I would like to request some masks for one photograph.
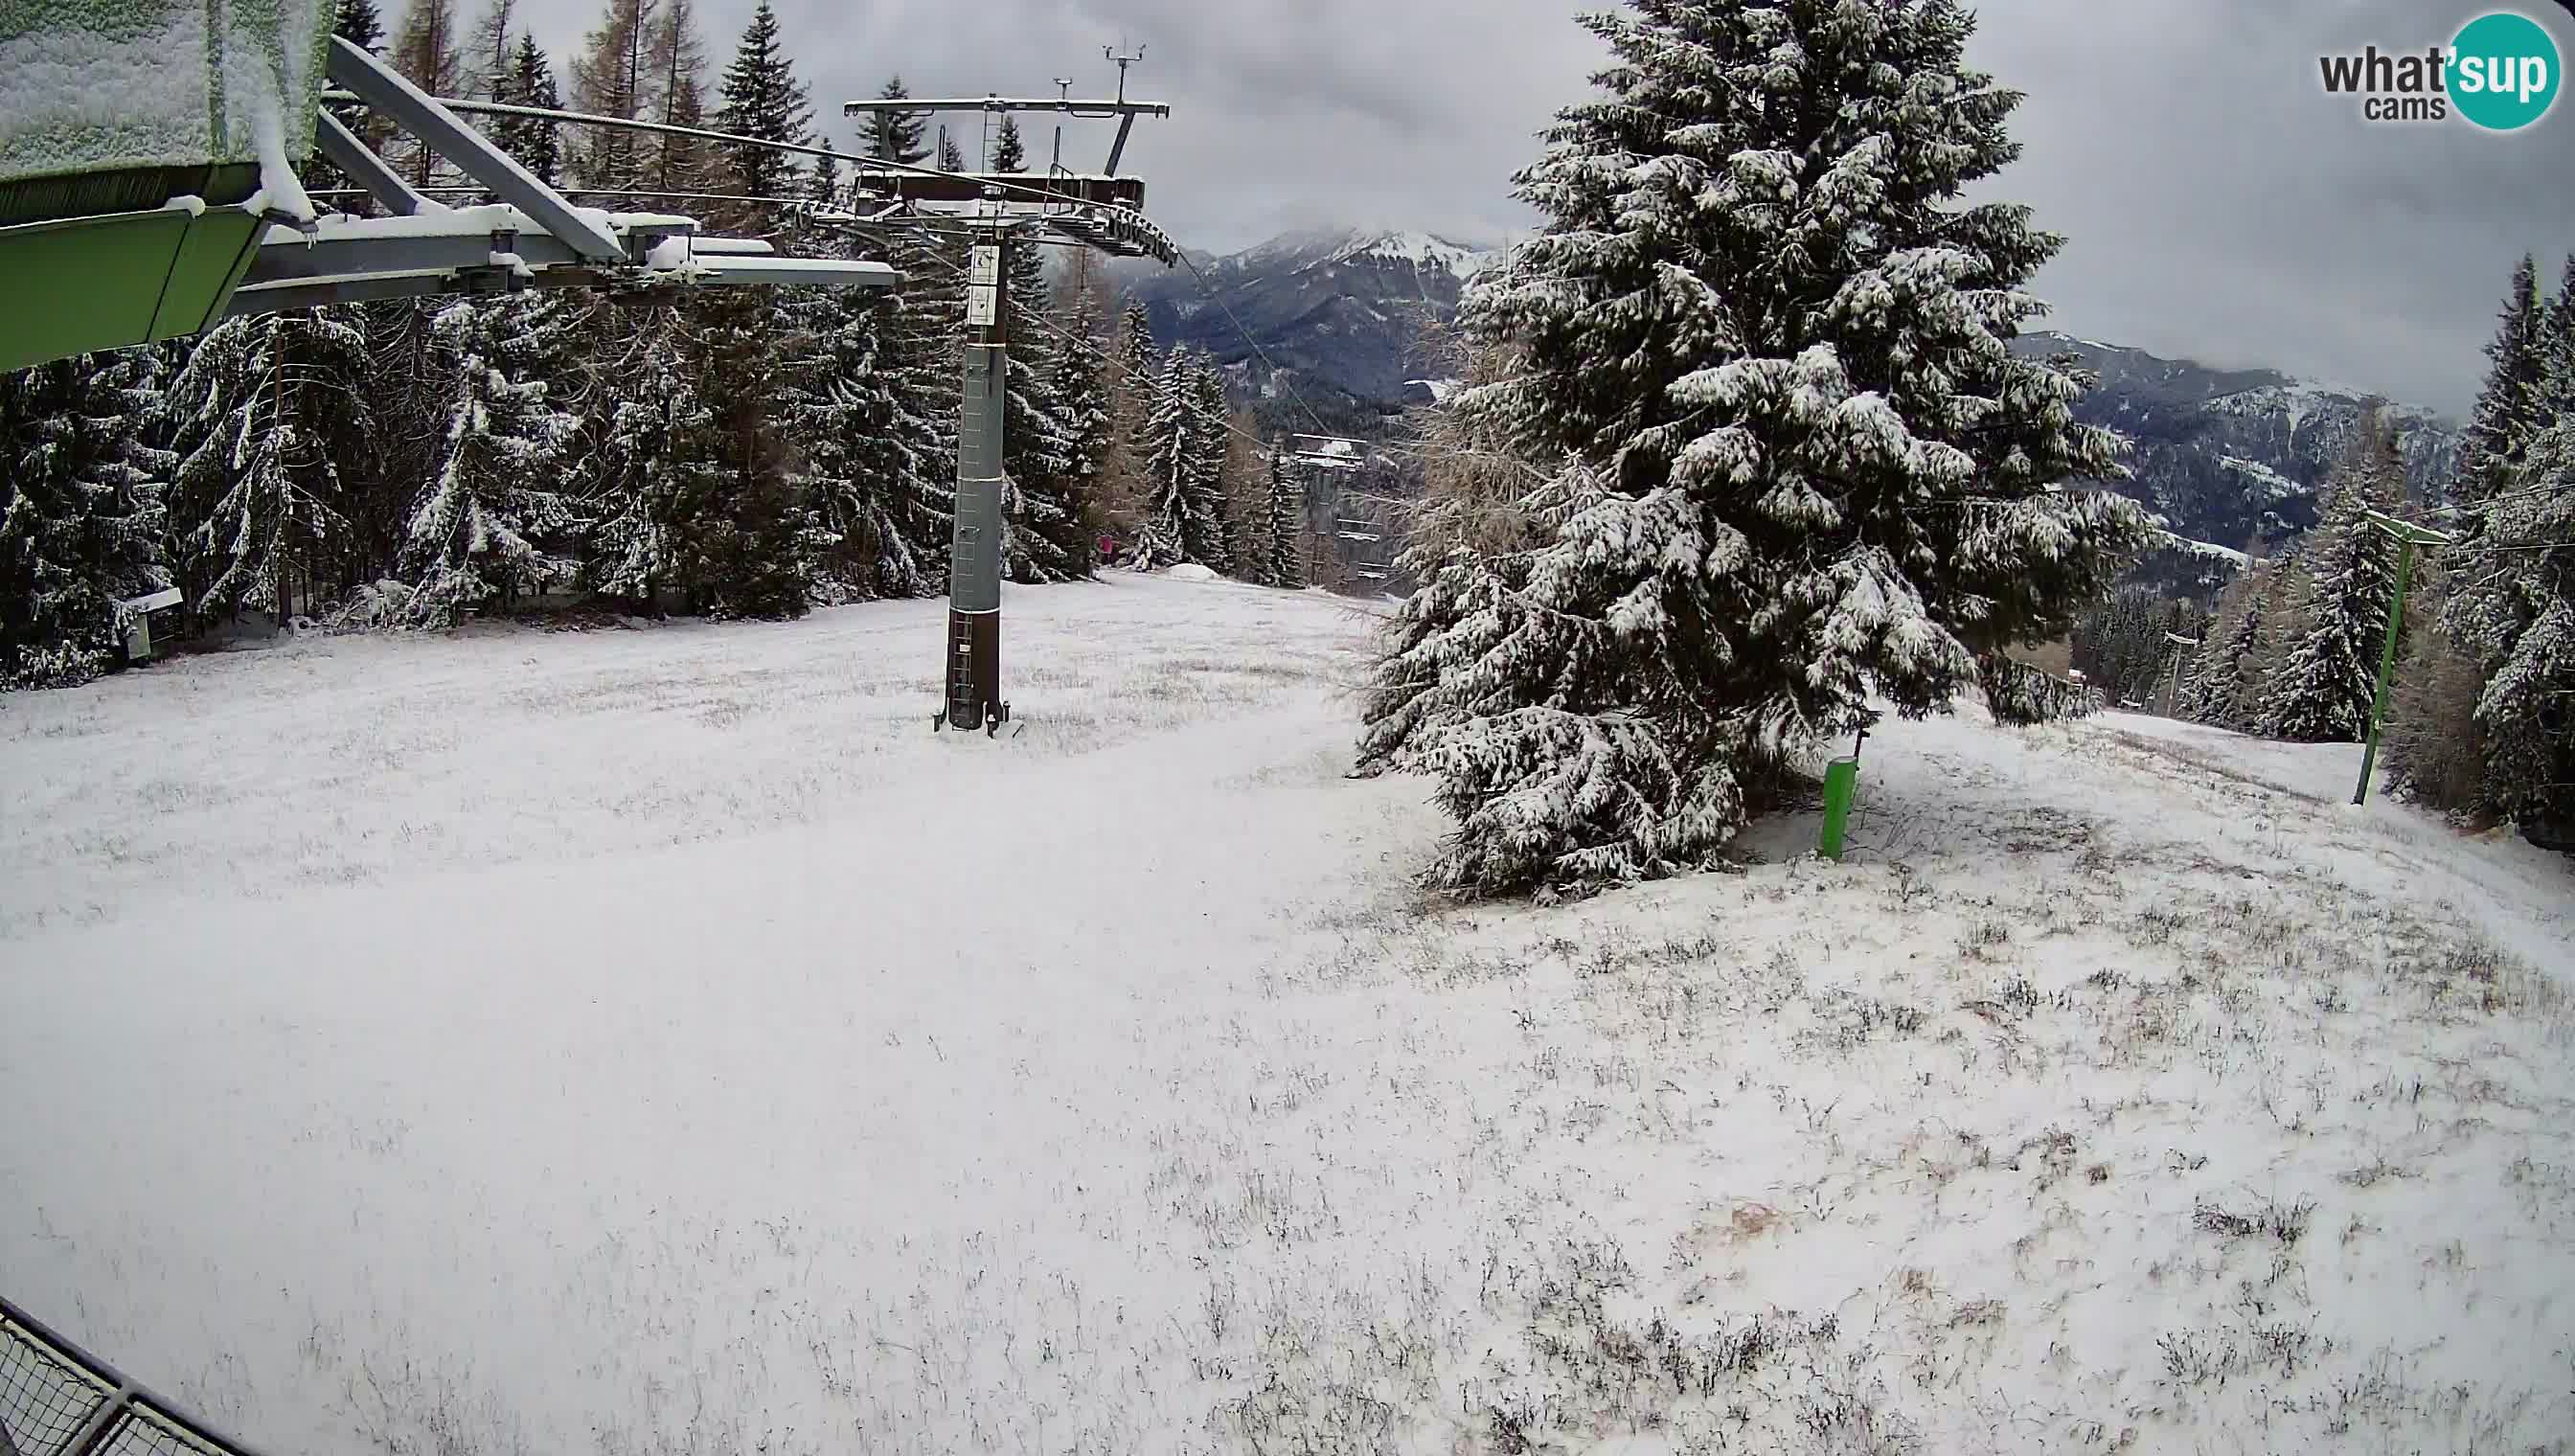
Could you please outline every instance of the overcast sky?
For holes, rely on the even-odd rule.
[[[2364,124],[2354,102],[2321,93],[2316,55],[2364,46],[2420,52],[2489,7],[2474,0],[1984,0],[1973,60],[2028,96],[2015,127],[2027,154],[1991,191],[2029,203],[2070,245],[2037,285],[2067,331],[2218,365],[2266,365],[2463,413],[2513,259],[2536,250],[2552,277],[2575,237],[2575,96],[2527,134]],[[792,50],[838,140],[855,134],[837,107],[900,72],[916,94],[1054,93],[1056,76],[1095,96],[1115,86],[1105,44],[1147,45],[1130,91],[1175,106],[1172,119],[1140,121],[1128,166],[1150,178],[1149,209],[1184,245],[1230,252],[1290,228],[1338,224],[1411,227],[1469,241],[1495,240],[1532,221],[1507,193],[1554,108],[1581,97],[1600,53],[1574,22],[1572,0],[775,0]],[[597,17],[597,0],[519,0],[543,43],[562,63]],[[700,0],[712,55],[727,56],[755,0]],[[1108,129],[1093,121],[1068,126],[1067,161],[1095,168],[1106,154]],[[2575,61],[2575,20],[2548,0],[2526,2]],[[1052,123],[1031,133],[1043,159]]]

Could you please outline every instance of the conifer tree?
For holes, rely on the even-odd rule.
[[[2448,577],[2435,557],[2416,563],[2417,585],[2409,596],[2408,621],[2412,624],[2393,686],[2381,753],[2391,793],[2449,811],[2473,810],[2485,800],[2485,742],[2476,715],[2485,682],[2476,662],[2442,627],[2442,605],[2449,593]]]
[[[2243,663],[2257,627],[2258,600],[2269,585],[2268,567],[2256,562],[2225,587],[2218,596],[2185,685],[2180,713],[2194,722],[2217,727],[2233,727]]]
[[[1026,173],[1029,169],[1025,142],[1014,117],[1005,113],[995,136],[990,167],[993,173],[1014,175]]]
[[[404,553],[407,578],[416,586],[404,616],[415,626],[443,627],[490,599],[507,609],[520,594],[536,594],[570,571],[574,511],[559,486],[562,451],[580,421],[550,397],[552,379],[565,369],[566,306],[545,293],[525,292],[487,301],[460,300],[445,306],[432,324],[441,365],[454,381],[436,472],[412,512]]]
[[[317,556],[343,532],[346,491],[340,464],[373,429],[367,340],[354,315],[342,309],[229,319],[201,338],[168,395],[179,458],[172,492],[182,578],[195,611],[208,615],[249,607],[271,609],[282,627],[295,617],[295,585],[302,576],[310,600]]]
[[[2299,591],[2304,632],[2289,644],[2286,656],[2264,687],[2261,728],[2267,735],[2305,742],[2358,741],[2366,729],[2396,571],[2393,539],[2366,519],[2369,511],[2392,513],[2399,505],[2406,471],[2383,411],[2372,411],[2335,474],[2320,523],[2301,545]]]
[[[914,481],[938,471],[946,462],[916,458],[920,432],[897,429],[898,400],[885,356],[881,324],[893,316],[862,295],[831,289],[780,289],[781,337],[785,358],[775,399],[780,431],[789,446],[790,482],[809,512],[816,532],[816,571],[833,599],[922,596],[928,592],[928,578],[903,527],[905,493]]]
[[[868,157],[916,167],[931,155],[924,139],[927,123],[921,113],[872,112],[868,114],[861,131]],[[880,91],[878,100],[905,101],[912,95],[898,74]]]
[[[1096,293],[1077,280],[1066,321],[1066,337],[1059,342],[1053,365],[1052,390],[1067,439],[1065,478],[1067,500],[1076,508],[1071,545],[1085,566],[1080,575],[1087,575],[1097,555],[1091,544],[1099,533],[1112,526],[1103,496],[1103,478],[1110,448],[1111,417],[1106,358],[1099,344],[1100,320]]]
[[[1158,390],[1140,436],[1145,452],[1146,515],[1128,563],[1139,570],[1153,571],[1200,559],[1191,550],[1214,534],[1216,522],[1206,515],[1206,494],[1196,477],[1205,453],[1194,399],[1198,369],[1195,352],[1180,344],[1167,356]]]
[[[1189,485],[1193,501],[1182,543],[1189,559],[1219,573],[1231,575],[1237,567],[1228,531],[1227,464],[1233,445],[1223,376],[1212,354],[1193,353],[1185,403],[1192,419]]]
[[[1308,585],[1304,556],[1305,510],[1301,482],[1286,468],[1284,452],[1274,447],[1268,456],[1269,484],[1271,565],[1269,576],[1272,586],[1300,591]]]
[[[1235,412],[1226,435],[1226,452],[1219,465],[1225,549],[1234,576],[1250,585],[1274,586],[1268,453],[1259,443],[1257,422],[1248,410]]]
[[[2021,289],[2062,240],[2031,229],[2024,208],[1959,199],[2016,155],[2004,125],[2019,99],[1963,62],[1972,19],[1956,0],[1748,6],[1733,0],[1636,0],[1585,22],[1614,52],[1595,100],[1566,110],[1517,194],[1545,214],[1540,234],[1476,277],[1461,315],[1470,334],[1526,349],[1519,374],[1457,395],[1450,407],[1498,422],[1520,458],[1549,477],[1524,503],[1537,543],[1525,552],[1405,560],[1421,587],[1398,613],[1365,715],[1362,767],[1427,770],[1458,827],[1432,881],[1487,892],[1624,879],[1708,863],[1760,806],[1781,762],[1872,722],[1872,692],[1909,717],[1947,711],[1960,691],[1979,687],[1997,719],[2024,723],[2078,708],[2005,649],[2060,637],[2146,539],[2142,512],[2111,494],[2059,484],[2119,477],[2117,438],[2071,419],[2085,382],[2005,346],[2042,306]]]
[[[891,456],[901,462],[907,477],[890,492],[911,560],[919,566],[928,595],[946,590],[954,515],[957,433],[961,407],[965,265],[936,239],[902,239],[885,251],[885,258],[903,274],[903,284],[876,303],[884,369],[893,415],[887,426]]]
[[[560,123],[539,118],[504,116],[492,120],[494,141],[540,181],[554,187],[562,184],[564,163]],[[523,33],[513,53],[501,100],[509,104],[549,110],[564,109],[551,62],[531,33]]]
[[[942,171],[952,173],[962,173],[968,170],[965,157],[955,141],[946,128],[942,127],[939,134],[937,168]]]
[[[776,15],[768,0],[761,0],[725,74],[717,130],[789,145],[806,145],[812,138],[813,107],[807,86],[796,75],[784,48]],[[749,197],[785,197],[791,192],[795,165],[791,155],[763,148],[727,145],[721,149],[721,190]],[[757,205],[747,205],[741,216],[727,220],[736,227],[763,214]]]
[[[2478,502],[2505,489],[2516,475],[2527,447],[2541,422],[2540,391],[2546,378],[2546,302],[2538,279],[2535,258],[2526,254],[2519,262],[2510,281],[2495,338],[2484,347],[2491,367],[2474,407],[2472,418],[2460,439],[2452,493],[2463,502]]]
[[[164,588],[172,582],[160,552],[165,526],[163,488],[175,458],[146,444],[146,427],[160,400],[160,356],[149,347],[52,362],[0,378],[0,689],[74,686],[105,671],[128,624],[119,603]]]
[[[2462,539],[2447,552],[2456,589],[2447,602],[2443,625],[2478,665],[2486,679],[2475,711],[2486,748],[2484,799],[2492,810],[2526,823],[2575,824],[2575,255],[2569,256],[2562,290],[2553,305],[2540,310],[2533,350],[2541,363],[2526,422],[2500,439],[2485,458],[2499,462],[2480,493],[2462,502]],[[2488,385],[2488,395],[2500,393],[2513,358],[2506,354]]]
[[[654,311],[667,317],[648,322],[645,342],[665,345],[637,352],[634,383],[616,398],[591,465],[592,516],[586,536],[579,580],[589,591],[653,606],[666,589],[694,592],[699,507],[721,484],[709,440],[716,420],[686,370],[669,309]]]

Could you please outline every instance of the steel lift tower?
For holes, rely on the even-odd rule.
[[[853,183],[860,211],[820,218],[864,231],[929,231],[934,241],[963,242],[970,257],[949,618],[943,660],[944,698],[933,727],[995,733],[1011,716],[1000,673],[1002,551],[1005,528],[1004,430],[1010,327],[1009,281],[1014,250],[1050,243],[1080,246],[1119,256],[1148,256],[1173,267],[1179,250],[1143,213],[1144,182],[1118,172],[1136,117],[1171,115],[1169,105],[1127,100],[1124,76],[1138,56],[1108,55],[1122,68],[1118,95],[1112,100],[985,98],[852,101],[844,114],[1045,113],[1119,121],[1105,169],[1085,175],[1054,165],[1042,174],[939,173],[861,161]]]

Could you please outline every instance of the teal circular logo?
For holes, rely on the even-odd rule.
[[[2447,87],[2452,106],[2469,122],[2486,130],[2509,132],[2530,126],[2549,112],[2561,87],[2561,53],[2552,35],[2533,19],[2515,13],[2497,12],[2478,17],[2463,28],[2453,40]]]

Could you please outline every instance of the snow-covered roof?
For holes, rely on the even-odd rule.
[[[33,9],[39,23],[0,39],[0,181],[157,167],[261,163],[273,173],[310,154],[333,9],[327,0],[49,0]]]

